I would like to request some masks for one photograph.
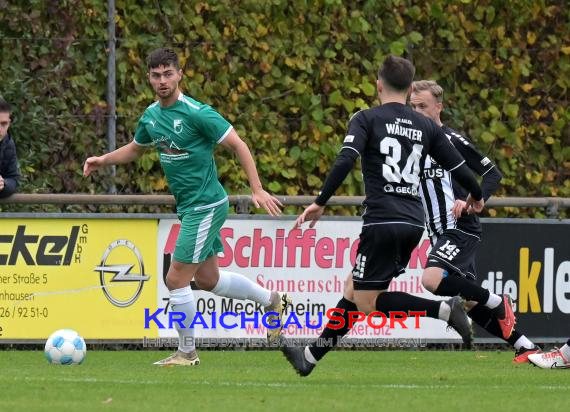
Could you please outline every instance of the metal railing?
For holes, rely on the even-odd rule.
[[[0,204],[40,204],[63,205],[144,205],[149,206],[153,205],[174,206],[175,202],[173,195],[116,195],[102,194],[98,195],[88,194],[15,194],[7,198],[0,199]],[[570,198],[542,197],[494,197],[489,200],[486,206],[495,208],[512,207],[545,208],[547,217],[557,218],[561,209],[570,208]],[[331,206],[361,206],[365,196],[333,196],[327,204]],[[236,213],[241,214],[250,212],[251,199],[250,195],[229,195],[230,204],[235,205]],[[299,206],[308,205],[314,201],[315,196],[281,196],[276,196],[284,205]]]

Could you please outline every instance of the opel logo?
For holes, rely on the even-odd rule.
[[[144,266],[141,253],[133,243],[127,240],[116,240],[109,245],[102,257],[100,266],[95,266],[94,271],[99,272],[101,285],[106,298],[114,305],[120,307],[128,307],[136,301],[141,293],[145,282],[151,278],[144,273]],[[130,273],[135,265],[131,263],[117,264],[105,264],[114,250],[118,250],[118,248],[127,248],[133,256],[129,261],[132,262],[136,260],[140,269],[140,274]],[[112,282],[135,282],[139,284],[132,295],[126,299],[114,297],[110,292]],[[114,274],[111,278],[109,273]]]

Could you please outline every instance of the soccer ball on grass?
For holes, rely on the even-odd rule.
[[[86,345],[84,339],[75,331],[71,329],[61,329],[51,334],[46,343],[44,351],[47,359],[49,363],[54,364],[69,365],[82,363],[86,354]]]

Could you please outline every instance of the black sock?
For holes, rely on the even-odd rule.
[[[452,275],[442,278],[440,283],[434,294],[441,296],[455,296],[459,295],[469,301],[475,301],[483,305],[489,300],[490,292],[487,290],[461,276]]]
[[[502,330],[493,311],[488,307],[478,304],[467,313],[469,317],[489,333],[504,340]],[[513,329],[511,336],[506,341],[513,346],[522,335],[521,333]]]
[[[513,328],[511,335],[507,340],[508,343],[512,345],[514,348],[514,345],[516,342],[523,334],[514,329]],[[532,348],[527,348],[530,349]]]
[[[438,319],[441,302],[422,298],[402,292],[384,292],[377,297],[376,304],[376,309],[389,317],[389,312],[394,311],[403,311],[407,313],[409,311],[426,311],[426,316]]]
[[[344,309],[344,314],[341,315],[339,312],[334,312],[334,315],[344,317],[344,326],[339,329],[333,329],[328,326],[332,323],[328,323],[317,340],[309,345],[309,350],[316,360],[322,359],[333,347],[338,345],[339,341],[350,331],[348,324],[349,316],[349,312],[353,312],[358,310],[356,305],[343,297],[337,304],[335,308]],[[322,343],[327,341],[332,338],[333,345]]]

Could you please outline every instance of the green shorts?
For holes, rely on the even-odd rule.
[[[173,257],[176,261],[184,263],[199,263],[204,261],[211,256],[216,255],[224,250],[222,245],[220,231],[226,219],[229,208],[228,200],[214,207],[197,211],[190,211],[180,216],[181,226]]]

